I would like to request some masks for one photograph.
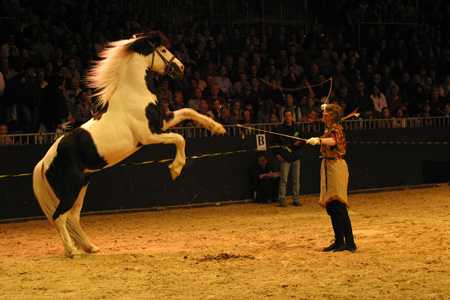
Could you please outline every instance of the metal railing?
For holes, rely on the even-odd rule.
[[[341,123],[346,131],[374,130],[392,128],[440,128],[450,128],[450,117],[416,117],[414,118],[369,119],[348,120]],[[42,144],[52,144],[57,138],[61,136],[61,133],[34,133],[32,134],[13,134],[0,136],[0,145],[14,144],[15,145]],[[170,130],[182,135],[187,138],[207,138],[213,136],[207,129],[198,127],[177,127]],[[302,135],[306,137],[310,135],[319,133],[323,131],[323,123],[317,122],[309,123],[301,122],[296,124],[298,125]],[[234,125],[225,125],[226,132],[225,136],[239,136],[252,135],[258,133],[258,131],[241,128]],[[246,124],[246,126],[261,129],[268,131],[273,131],[281,123],[259,123],[257,124]]]

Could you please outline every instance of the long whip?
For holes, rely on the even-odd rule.
[[[270,134],[276,135],[301,141],[305,142],[308,140],[306,139],[301,138],[294,136],[288,135],[275,132],[262,129],[246,126],[240,124],[236,124],[236,126],[241,128],[258,131]]]

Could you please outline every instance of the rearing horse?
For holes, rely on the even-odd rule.
[[[87,80],[90,87],[96,89],[101,108],[101,112],[84,124],[56,140],[33,170],[33,187],[36,198],[49,221],[55,225],[64,245],[65,255],[71,257],[79,253],[78,248],[90,254],[96,252],[100,249],[92,243],[80,225],[80,214],[89,181],[88,177],[90,173],[112,166],[134,153],[143,145],[160,143],[176,145],[176,155],[174,160],[169,166],[172,180],[179,176],[185,163],[185,140],[181,135],[165,131],[183,121],[191,119],[216,134],[226,133],[224,127],[210,118],[188,108],[180,109],[168,115],[163,112],[155,95],[147,87],[145,78],[148,71],[172,77],[183,76],[184,66],[166,47],[167,39],[160,33],[152,32],[130,39],[113,42],[100,54],[101,59],[88,73]]]

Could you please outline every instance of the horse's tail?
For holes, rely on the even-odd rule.
[[[35,167],[33,171],[33,187],[34,193],[42,210],[46,216],[49,221],[53,224],[53,219],[52,217],[59,203],[59,201],[50,186],[46,178],[45,173],[44,159],[41,159]]]

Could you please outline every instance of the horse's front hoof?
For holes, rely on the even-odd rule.
[[[170,175],[171,175],[171,179],[174,180],[181,174],[181,169],[177,170],[175,168],[171,167],[169,167]]]
[[[226,133],[226,129],[221,124],[217,124],[213,127],[212,132],[217,135],[222,135]]]

